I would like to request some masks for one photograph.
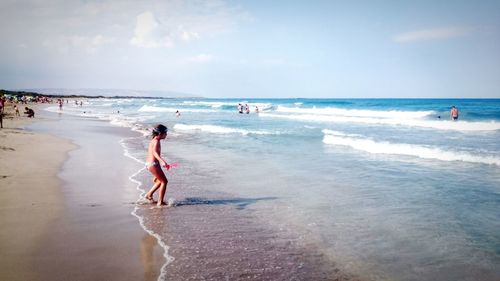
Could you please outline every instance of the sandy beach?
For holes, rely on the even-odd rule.
[[[113,185],[114,177],[121,171],[128,173],[127,169],[118,169],[106,176],[96,176],[96,169],[86,167],[82,160],[69,153],[86,153],[84,163],[97,167],[95,161],[107,166],[109,162],[91,159],[98,156],[92,153],[95,143],[89,143],[93,138],[86,138],[87,142],[83,142],[71,138],[71,134],[64,135],[68,131],[74,130],[75,123],[63,124],[64,116],[43,112],[41,106],[34,106],[37,115],[36,119],[17,117],[4,119],[4,128],[0,130],[0,173],[1,189],[0,220],[2,227],[0,234],[0,247],[2,254],[0,258],[0,279],[5,280],[157,280],[159,265],[144,264],[141,254],[145,248],[154,248],[156,241],[149,239],[130,212],[137,195],[133,191],[127,199],[119,194],[124,192],[122,184]],[[106,140],[114,142],[115,138],[105,138],[109,131],[102,129],[100,133],[93,132],[96,138],[104,136],[100,146],[107,150]],[[113,143],[118,155],[108,154],[119,162],[123,153],[118,143]],[[150,251],[150,256],[161,258],[163,253]],[[82,129],[85,124],[82,120],[74,120]],[[98,190],[99,186],[108,186],[103,194]],[[124,173],[122,182],[130,183]],[[55,136],[57,130],[61,135]]]
[[[0,171],[1,191],[0,218],[2,226],[0,240],[2,252],[0,259],[0,277],[4,280],[34,280],[32,257],[44,235],[50,232],[49,224],[61,215],[63,208],[62,198],[59,190],[61,183],[57,175],[68,152],[76,147],[69,141],[46,134],[40,134],[20,128],[29,124],[34,121],[25,117],[13,117],[9,114],[4,120],[4,128],[0,130]],[[11,106],[5,110],[11,112]]]

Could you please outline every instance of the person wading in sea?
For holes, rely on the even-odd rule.
[[[167,205],[164,201],[164,197],[166,192],[168,181],[161,167],[165,167],[168,171],[170,169],[170,165],[161,157],[161,146],[160,141],[167,137],[167,127],[161,124],[155,126],[152,132],[152,139],[149,144],[146,162],[146,166],[148,170],[154,177],[153,181],[154,183],[150,190],[148,192],[145,197],[148,201],[153,202],[153,194],[159,189],[159,194],[157,202],[157,206]]]
[[[454,106],[452,106],[450,112],[450,116],[451,120],[455,120],[454,121],[458,120],[459,114],[459,113],[458,109]]]

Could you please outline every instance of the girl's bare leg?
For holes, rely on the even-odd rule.
[[[161,183],[160,188],[158,200],[157,204],[158,206],[165,205],[167,204],[164,202],[164,198],[166,191],[166,182],[165,184]]]
[[[149,190],[145,196],[145,198],[153,203],[154,203],[153,199],[153,195],[156,190],[160,187],[161,182],[157,180],[155,180],[153,185],[150,190]]]
[[[151,189],[147,194],[146,196],[150,196],[152,198],[153,193],[160,187],[160,191],[157,203],[158,206],[165,205],[166,205],[163,201],[166,192],[166,188],[168,183],[168,181],[165,175],[162,170],[159,166],[151,166],[148,170],[150,171],[157,180]]]

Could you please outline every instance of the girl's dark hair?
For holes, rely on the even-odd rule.
[[[164,133],[168,132],[168,128],[165,126],[161,124],[159,124],[155,126],[152,131],[152,137],[155,137],[163,133]]]

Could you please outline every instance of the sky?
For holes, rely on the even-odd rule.
[[[0,0],[0,89],[64,88],[69,89],[121,89],[171,91],[212,98],[449,98],[500,98],[500,1],[447,1],[355,1],[292,1],[227,1],[219,0],[197,1],[158,1],[106,0],[84,1],[58,0]]]

